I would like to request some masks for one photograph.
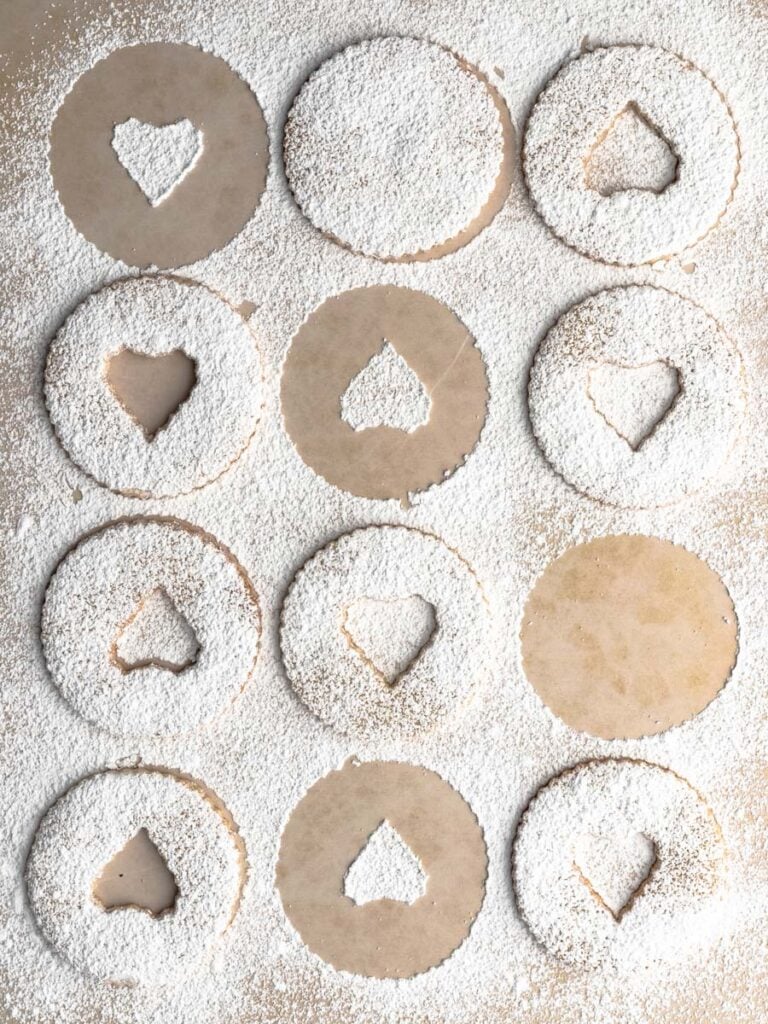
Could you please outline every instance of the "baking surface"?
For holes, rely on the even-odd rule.
[[[768,137],[764,129],[764,71],[768,57],[768,9],[760,0],[690,4],[577,0],[570,4],[468,0],[467,4],[325,0],[308,8],[288,0],[174,0],[4,0],[0,5],[0,74],[5,123],[0,128],[0,221],[4,250],[0,284],[2,348],[2,662],[0,772],[0,1006],[9,1021],[145,1024],[294,1021],[477,1024],[487,1021],[748,1024],[764,1020],[768,989],[764,922],[768,913],[766,688],[768,684],[764,567],[768,544],[766,402]],[[79,471],[58,444],[46,414],[41,385],[48,344],[62,322],[90,293],[136,271],[108,257],[79,235],[58,202],[48,168],[49,133],[60,103],[79,76],[120,46],[157,41],[192,44],[224,60],[251,88],[269,129],[269,164],[265,190],[252,217],[229,245],[177,271],[244,309],[264,363],[265,406],[256,434],[242,456],[219,480],[187,496],[142,501],[114,494]],[[508,198],[488,227],[452,253],[424,262],[384,263],[353,254],[320,234],[300,213],[288,188],[280,158],[284,120],[299,87],[323,61],[348,44],[387,33],[428,39],[449,48],[486,76],[509,110],[514,137]],[[119,737],[91,726],[64,701],[46,670],[39,641],[40,610],[51,573],[80,537],[112,520],[139,515],[171,516],[198,526],[232,551],[257,592],[264,622],[256,672],[235,702],[207,727],[179,737]],[[529,369],[537,346],[559,316],[592,293],[629,283],[661,286],[692,300],[714,317],[743,358],[747,400],[739,441],[723,472],[695,497],[655,510],[621,510],[580,495],[552,471],[533,439],[525,405]],[[34,924],[22,879],[29,849],[42,815],[75,781],[102,769],[142,763],[185,773],[211,788],[231,815],[244,845],[248,871],[240,909],[210,958],[180,984],[129,988],[100,983],[73,970],[45,944]],[[717,226],[696,245],[663,263],[627,269],[596,263],[557,241],[534,211],[520,169],[520,137],[537,94],[562,63],[588,48],[627,42],[661,45],[701,67],[727,100],[738,132],[741,164],[734,197]],[[516,909],[510,858],[516,824],[535,792],[557,773],[588,758],[632,757],[673,769],[701,794],[718,823],[728,855],[728,911],[718,943],[645,970],[634,960],[588,970],[562,965],[534,940]],[[308,950],[287,919],[274,881],[281,835],[294,809],[314,784],[354,756],[364,762],[393,761],[426,767],[451,785],[478,818],[489,858],[484,902],[466,940],[442,965],[408,980],[376,979],[336,971]],[[294,696],[280,659],[280,605],[296,571],[322,546],[349,530],[385,522],[433,532],[468,562],[483,586],[493,623],[486,667],[469,703],[434,733],[414,739],[350,739],[322,725]],[[522,672],[519,636],[527,596],[548,565],[572,546],[610,534],[644,534],[672,541],[696,555],[724,582],[739,626],[736,667],[717,698],[686,724],[646,739],[608,741],[573,731],[544,706]],[[376,284],[421,290],[444,304],[470,333],[485,364],[489,401],[480,440],[463,465],[442,483],[411,497],[413,502],[361,498],[335,488],[303,463],[284,426],[280,407],[281,372],[293,337],[327,297]]]

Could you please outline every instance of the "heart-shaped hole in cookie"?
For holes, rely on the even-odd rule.
[[[126,121],[116,125],[113,132],[112,146],[120,163],[154,208],[165,201],[191,171],[203,150],[203,135],[187,118],[171,123],[157,126],[131,118]]]
[[[141,828],[115,855],[104,868],[92,887],[92,899],[102,910],[109,912],[131,910],[143,911],[153,917],[158,918],[173,911],[178,897],[178,888],[175,877],[145,828]]]
[[[412,904],[422,897],[426,890],[427,878],[420,860],[396,829],[385,819],[370,835],[345,874],[343,891],[357,906],[384,899],[407,904]]]
[[[105,372],[107,384],[119,404],[143,432],[147,441],[151,442],[162,428],[166,427],[180,407],[189,397],[195,387],[197,379],[195,362],[180,348],[154,357],[125,348],[108,359]]]
[[[574,841],[574,867],[582,883],[586,886],[593,898],[619,922],[639,897],[656,867],[658,860],[656,846],[652,839],[640,832],[618,831],[612,834],[582,834]]]
[[[679,161],[672,148],[657,127],[649,121],[634,102],[630,102],[617,115],[606,129],[600,135],[584,163],[585,185],[605,197],[621,192],[633,190],[661,193],[677,179]]]
[[[119,628],[111,649],[111,661],[125,674],[146,668],[162,669],[177,674],[194,665],[199,654],[200,647],[193,629],[163,588],[156,588],[140,601],[130,616]]]
[[[646,363],[631,365],[607,361],[591,369],[588,376],[587,394],[596,411],[605,421],[634,451],[638,450],[672,409],[681,392],[679,371],[663,359]]]
[[[352,379],[340,399],[340,418],[357,432],[384,426],[411,434],[430,420],[431,399],[421,379],[388,340],[384,339],[383,346]]]
[[[352,603],[344,609],[341,630],[351,648],[374,672],[387,687],[394,687],[416,663],[433,637],[437,625],[434,607],[420,596],[413,595],[408,597],[383,600],[362,598]]]

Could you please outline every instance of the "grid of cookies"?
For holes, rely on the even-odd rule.
[[[500,1002],[511,990],[531,1021],[558,1005],[547,971],[583,980],[646,971],[665,979],[728,937],[736,901],[726,804],[702,779],[755,716],[755,698],[738,690],[756,655],[749,556],[736,565],[722,552],[735,533],[721,510],[742,484],[751,361],[726,318],[661,273],[694,279],[701,240],[717,239],[739,199],[743,141],[721,84],[674,47],[584,44],[539,83],[522,124],[509,114],[502,69],[474,66],[457,44],[381,34],[318,56],[274,127],[253,88],[215,47],[139,41],[115,47],[74,78],[50,121],[50,186],[65,231],[104,268],[45,337],[42,415],[74,505],[41,562],[38,660],[51,684],[50,747],[66,760],[70,722],[74,754],[61,775],[46,774],[22,869],[28,923],[69,1007],[108,1007],[116,1019],[142,1019],[152,991],[233,989],[230,1012],[288,1020],[321,992],[331,1014],[375,1013],[378,1004],[442,1019],[441,972],[464,1020],[473,976]],[[516,381],[505,380],[486,327],[504,293],[490,283],[487,305],[457,301],[455,258],[483,263],[479,282],[500,272],[492,239],[519,191],[545,244],[583,269],[577,297],[540,328]],[[268,253],[271,296],[226,284],[264,206],[280,201],[313,258],[330,264],[307,295],[280,301],[294,328],[275,339],[268,309],[286,249],[277,241]],[[137,838],[173,891],[156,909],[99,896]],[[509,740],[500,708],[513,717],[523,767],[500,816],[491,753]],[[532,511],[505,508],[506,474],[537,465]],[[511,982],[491,954],[510,927],[523,963]],[[500,702],[500,667],[511,650],[521,679]],[[528,430],[525,458],[505,455],[515,418]],[[494,555],[493,525],[518,513],[519,526]],[[256,971],[244,949],[268,917]],[[259,508],[267,512],[255,544],[244,539]],[[16,530],[34,532],[34,512]],[[266,765],[249,773],[258,748]]]

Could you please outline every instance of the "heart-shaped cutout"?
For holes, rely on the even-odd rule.
[[[428,422],[431,408],[431,399],[421,379],[386,338],[383,346],[352,379],[341,397],[340,408],[341,419],[356,431],[360,431],[382,426],[411,433]]]
[[[656,843],[644,834],[627,830],[609,835],[582,834],[574,842],[574,867],[583,883],[597,902],[618,922],[634,903],[647,883],[657,863]]]
[[[638,450],[673,407],[681,392],[679,371],[663,359],[647,363],[632,365],[610,362],[601,363],[589,372],[587,393],[596,411],[605,421],[634,451]]]
[[[601,134],[584,163],[585,180],[586,186],[604,196],[635,189],[660,194],[677,178],[678,159],[668,142],[657,128],[644,116],[635,103],[628,103]]]
[[[151,356],[125,348],[107,360],[106,377],[109,388],[121,406],[144,433],[146,440],[151,442],[159,431],[168,424],[181,405],[188,399],[196,383],[196,363],[179,348],[161,355]]]
[[[399,833],[385,819],[370,836],[345,874],[343,893],[357,905],[385,899],[411,904],[423,896],[426,890],[427,878],[420,861]]]
[[[395,686],[414,665],[432,638],[437,627],[434,607],[417,594],[409,597],[386,600],[362,598],[349,605],[344,611],[341,629],[350,647],[375,673],[384,684],[390,687]]]
[[[146,829],[141,828],[109,862],[93,885],[92,892],[93,901],[105,911],[134,910],[144,911],[153,917],[160,917],[174,910],[179,893],[175,878],[158,849],[149,836]]]
[[[200,648],[194,631],[163,588],[156,588],[141,600],[131,615],[121,626],[114,641],[111,654],[113,663],[126,674],[142,668],[159,668],[178,674],[196,662]]]
[[[115,126],[112,141],[112,146],[119,161],[132,179],[139,187],[153,207],[160,205],[192,170],[203,150],[203,135],[187,118],[165,125],[153,125],[132,118]]]

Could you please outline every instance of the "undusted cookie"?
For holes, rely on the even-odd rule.
[[[36,832],[26,867],[26,879],[31,909],[44,936],[61,956],[85,973],[108,981],[136,984],[162,984],[187,971],[208,952],[231,921],[237,909],[244,875],[244,851],[225,813],[201,786],[167,772],[140,769],[102,772],[84,779],[66,792],[45,814]],[[93,887],[105,866],[141,829],[145,829],[175,878],[179,893],[174,909],[157,918],[142,909],[130,907],[107,911],[94,897]]]
[[[456,236],[478,216],[492,194],[501,172],[504,152],[502,121],[489,85],[450,51],[423,40],[387,36],[352,45],[324,62],[303,85],[287,117],[284,147],[286,174],[300,208],[314,225],[356,251],[381,258],[399,258],[427,250]]]
[[[660,766],[625,759],[588,761],[562,773],[543,786],[530,802],[518,825],[513,851],[513,877],[518,908],[532,932],[551,954],[572,964],[594,967],[604,963],[638,966],[692,954],[698,946],[716,938],[723,909],[721,902],[725,849],[719,825],[702,797],[683,778]]]
[[[331,297],[313,311],[295,335],[284,364],[280,399],[286,428],[302,460],[331,483],[362,497],[408,501],[411,494],[439,484],[463,464],[478,443],[485,422],[488,393],[487,376],[482,354],[467,328],[447,306],[422,291],[389,285],[356,288]],[[380,388],[371,387],[374,376]]]
[[[353,760],[316,782],[292,811],[281,838],[275,881],[287,916],[310,950],[337,969],[375,978],[409,978],[443,962],[464,942],[483,902],[487,870],[487,856],[483,834],[474,814],[461,795],[438,775],[421,766],[385,761],[363,763]],[[397,894],[416,897],[413,901],[389,896],[357,904],[345,891],[349,871],[383,821],[406,844],[427,880],[424,891]]]
[[[623,45],[596,49],[565,65],[540,93],[526,126],[523,151],[523,166],[531,196],[541,217],[558,237],[586,255],[611,264],[636,265],[675,255],[704,236],[719,220],[734,190],[739,163],[739,141],[731,114],[717,87],[691,63],[657,46]],[[606,190],[590,186],[590,157],[625,113],[635,112],[664,139],[676,160],[674,180],[660,191],[650,186],[641,155],[637,186]]]
[[[480,584],[469,565],[435,536],[403,527],[381,526],[352,531],[321,549],[298,571],[286,596],[281,615],[281,647],[286,671],[296,693],[319,718],[343,732],[379,738],[388,734],[417,734],[437,726],[467,698],[486,661],[487,606]],[[374,622],[363,637],[359,604],[365,602],[367,616],[379,601],[382,615],[396,603],[412,602],[414,597],[431,606],[434,619],[424,619],[419,610],[408,657],[401,654],[402,628],[395,631],[376,630]],[[389,673],[387,666],[397,667],[401,671]]]
[[[742,362],[739,354],[715,320],[693,302],[663,289],[646,286],[630,286],[601,292],[572,307],[554,324],[538,348],[530,374],[528,397],[532,429],[548,462],[569,483],[583,493],[615,505],[631,507],[652,507],[670,504],[700,490],[718,476],[736,442],[740,430],[745,400]],[[640,438],[618,420],[598,387],[600,371],[609,369],[626,377],[619,410],[632,412],[626,400],[631,375],[656,363],[676,372],[678,392],[672,399],[645,386],[640,397],[647,401],[651,428]]]
[[[241,316],[207,288],[170,278],[156,276],[120,281],[88,296],[66,320],[50,344],[45,374],[45,399],[56,434],[73,461],[103,485],[133,497],[168,497],[191,491],[216,479],[241,455],[256,430],[262,404],[262,378],[261,361],[255,338]],[[111,361],[127,352],[146,361],[148,374],[167,372],[160,364],[172,353],[181,351],[194,365],[194,383],[186,399],[153,434],[134,418],[111,373]]]
[[[51,175],[61,203],[76,229],[102,251],[134,267],[173,268],[194,262],[227,244],[243,227],[256,209],[266,185],[269,157],[267,128],[258,102],[248,86],[225,61],[192,45],[157,42],[121,47],[98,62],[77,79],[58,110],[51,129],[50,146]],[[202,138],[191,170],[158,204],[129,171],[119,160],[120,131],[116,150],[113,144],[117,127],[137,121],[148,130],[176,124],[187,120]]]
[[[526,677],[547,706],[572,728],[608,739],[633,738],[656,734],[693,718],[712,702],[726,683],[735,665],[738,647],[738,622],[730,596],[720,577],[692,552],[659,538],[636,535],[604,536],[569,549],[547,567],[526,600],[521,628],[522,659]]]
[[[239,695],[253,671],[259,647],[261,623],[258,600],[249,579],[231,554],[202,532],[179,521],[148,518],[115,523],[83,539],[63,558],[48,584],[42,613],[41,634],[45,658],[52,678],[70,704],[88,720],[116,734],[173,734],[187,731],[213,719]],[[193,662],[176,666],[157,649],[151,661],[139,656],[136,664],[126,665],[121,639],[142,607],[159,589],[190,627],[198,647]],[[168,629],[168,615],[157,615],[158,642]],[[152,622],[145,623],[145,633],[152,630]]]

